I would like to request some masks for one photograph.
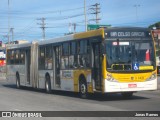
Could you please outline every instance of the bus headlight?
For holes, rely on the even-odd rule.
[[[111,74],[107,74],[107,81],[114,82],[119,82],[113,78]]]
[[[148,81],[156,79],[156,73],[154,73],[146,80]]]

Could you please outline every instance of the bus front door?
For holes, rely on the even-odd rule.
[[[60,87],[61,82],[60,81],[60,53],[61,51],[60,46],[55,46],[54,49],[54,82],[55,80],[54,84],[55,82],[55,87]]]
[[[26,77],[27,75],[26,80],[26,84],[29,85],[30,85],[30,60],[31,56],[30,53],[30,49],[27,49],[26,52],[26,59],[25,57],[26,61]]]
[[[100,53],[100,44],[101,43],[97,42],[92,44],[93,52],[93,58],[92,56],[93,60],[93,63],[92,76],[93,79],[95,84],[95,88],[96,90],[100,90],[101,91],[102,90],[101,87],[102,89],[101,84],[102,86],[101,79],[101,68]]]

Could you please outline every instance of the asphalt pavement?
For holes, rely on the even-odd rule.
[[[7,82],[4,78],[0,78],[0,111],[160,111],[160,78],[158,78],[158,90],[154,91],[144,91],[135,93],[133,97],[130,99],[123,99],[120,94],[109,94],[105,95],[97,94],[91,96],[87,99],[81,99],[77,94],[70,92],[53,91],[53,93],[51,94],[46,94],[44,90],[39,90],[31,88],[24,87],[20,89],[16,88],[15,84],[11,84]],[[71,119],[78,120],[83,118],[65,118],[67,119]],[[106,118],[100,117],[98,119],[102,119],[106,120]],[[96,119],[98,118],[92,118],[88,117],[87,119]],[[113,117],[111,118],[107,118],[110,119],[118,119]],[[65,119],[63,118],[57,118],[60,119]],[[132,118],[135,119],[139,119],[137,118]]]

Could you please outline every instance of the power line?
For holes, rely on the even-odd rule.
[[[15,33],[18,34],[23,34],[20,36],[25,36],[25,34],[28,30],[29,31],[34,28],[38,28],[37,27],[33,27],[33,23],[36,21],[34,19],[32,22],[27,25],[24,29],[20,30],[21,32],[16,33],[18,32]],[[55,16],[54,18],[52,17],[53,20],[51,21],[62,20],[68,19],[81,16],[84,14],[75,14],[77,15],[65,16],[60,17],[62,18],[57,18],[57,20]],[[68,26],[68,24],[64,24],[62,25],[63,24],[52,27],[46,27],[45,25],[45,28],[65,28],[63,27]],[[46,36],[44,34],[46,33],[43,33],[43,36]],[[81,21],[80,23],[82,23]],[[51,18],[50,17],[50,19],[51,19]],[[77,23],[77,22],[76,21],[76,23]],[[83,21],[83,23],[84,23],[84,22]],[[42,24],[42,23],[41,22],[41,24]],[[42,28],[42,27],[41,26],[41,28]],[[44,27],[43,26],[43,28],[44,28]],[[16,35],[16,36],[17,36],[18,35]],[[27,34],[27,36],[28,36],[28,35]]]
[[[12,11],[11,14],[16,14],[14,15],[21,14],[45,14],[56,13],[60,13],[61,15],[62,12],[66,12],[70,11],[83,9],[85,7],[77,7],[79,8],[67,9],[59,10],[51,11],[37,12],[33,12],[29,13],[28,11],[28,13],[19,11],[20,12],[16,12]],[[1,12],[0,13],[1,14],[5,15],[7,13]],[[87,7],[89,7],[88,5]]]
[[[30,31],[32,27],[33,29],[33,25],[35,22],[35,20],[32,20],[27,26],[22,29],[20,29],[20,32],[16,32],[15,36],[17,36],[17,34],[20,34],[21,36],[25,36],[24,35],[29,29]]]
[[[63,20],[72,18],[79,17],[85,15],[83,13],[79,13],[81,14],[77,14],[68,16],[60,16],[59,18],[57,17],[47,17],[47,19],[53,19],[54,21],[59,20]]]

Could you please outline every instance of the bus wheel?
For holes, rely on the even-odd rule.
[[[125,93],[121,93],[122,97],[126,99],[128,99],[132,97],[133,96],[133,92],[123,92]]]
[[[19,88],[20,88],[20,78],[18,74],[16,76],[16,87]]]
[[[51,86],[50,77],[48,76],[46,76],[45,88],[47,93],[51,93]]]
[[[79,93],[81,98],[86,99],[88,97],[87,86],[86,82],[84,81],[80,81],[79,86]]]

